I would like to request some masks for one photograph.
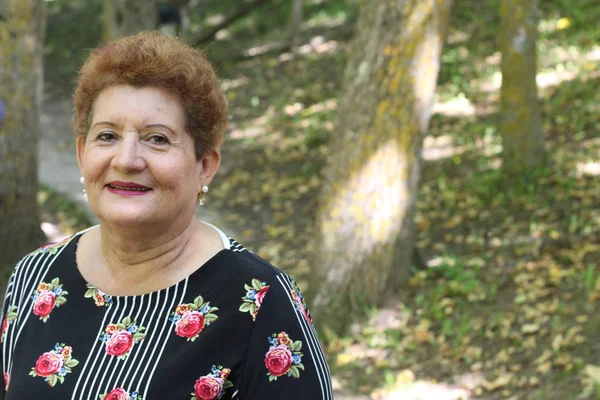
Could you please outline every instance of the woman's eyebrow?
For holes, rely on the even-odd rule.
[[[96,123],[92,126],[92,128],[97,126],[100,125],[105,125],[113,127],[117,127],[118,125],[115,123],[107,121],[100,121]]]
[[[144,126],[146,127],[144,128],[163,128],[169,131],[170,133],[175,134],[175,131],[169,127],[163,124],[149,124]]]

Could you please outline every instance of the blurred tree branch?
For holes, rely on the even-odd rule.
[[[213,29],[200,38],[194,42],[194,46],[200,46],[204,45],[213,40],[217,33],[221,30],[225,28],[238,20],[248,15],[262,5],[270,1],[271,0],[254,0],[250,2],[245,3],[238,8],[236,12],[227,17],[220,23],[213,27]]]

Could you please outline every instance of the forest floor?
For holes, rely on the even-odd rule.
[[[545,3],[540,28],[539,84],[548,162],[533,184],[506,181],[499,170],[501,145],[495,122],[501,78],[495,41],[498,31],[497,0],[487,0],[456,7],[446,47],[431,127],[424,140],[423,171],[416,218],[417,247],[428,268],[414,273],[412,278],[384,308],[368,310],[345,337],[327,337],[326,350],[333,370],[336,399],[518,400],[600,399],[600,315],[597,310],[600,299],[600,209],[597,202],[600,195],[600,90],[600,33],[595,30],[600,15],[594,1],[582,0],[575,4],[557,0]],[[231,107],[231,123],[223,153],[223,167],[212,185],[206,206],[198,210],[265,259],[295,275],[305,289],[310,265],[314,218],[328,152],[327,140],[335,130],[336,113],[348,45],[338,27],[350,23],[349,13],[333,6],[338,2],[315,2],[314,13],[308,13],[303,44],[295,53],[276,53],[217,64]],[[67,233],[91,223],[82,208],[81,188],[70,128],[69,102],[54,98],[44,108],[44,131],[40,153],[40,178],[47,185],[39,194],[45,218]],[[250,37],[248,23],[206,50],[217,61],[223,48],[248,45],[241,37]],[[274,29],[272,42],[282,34]],[[269,20],[259,13],[254,20]],[[247,53],[260,53],[261,46]]]

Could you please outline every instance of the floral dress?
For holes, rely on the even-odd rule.
[[[0,392],[7,399],[135,400],[300,399],[333,399],[329,369],[301,292],[292,279],[234,241],[223,236],[225,248],[185,279],[166,289],[138,296],[114,296],[104,293],[85,281],[77,268],[75,256],[81,232],[63,242],[42,248],[26,256],[17,266],[10,279],[4,304],[0,348],[5,385]]]

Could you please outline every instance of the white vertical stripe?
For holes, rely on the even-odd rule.
[[[94,341],[86,359],[86,361],[79,375],[79,377],[73,391],[73,396],[72,394],[71,400],[75,400],[79,397],[76,395],[80,384],[83,378],[87,376],[89,380],[89,374],[87,374],[88,369],[88,365],[96,353],[96,359],[100,353],[103,343],[98,339],[100,335],[105,329],[107,319],[111,321],[112,317],[109,319],[108,317],[111,312],[114,314],[118,311],[119,298],[114,298],[107,308],[105,312],[104,317],[100,325]],[[100,347],[100,351],[96,351],[95,349],[98,345]],[[95,364],[96,360],[95,359],[90,366],[91,370],[91,365]],[[85,388],[85,382],[84,385]]]
[[[136,316],[136,322],[138,326],[144,326],[147,330],[147,324],[144,322],[149,311],[153,292],[145,295],[141,296],[140,306],[138,312]],[[136,354],[131,354],[128,358],[128,363],[123,363],[118,374],[116,376],[117,380],[121,379],[123,376],[125,368],[127,367],[127,371],[131,371],[132,365],[136,364],[137,357],[141,354],[141,350],[134,353]],[[113,376],[116,369],[115,368],[109,379],[108,384],[103,392],[118,387],[126,388],[125,382],[120,383],[113,380]],[[139,314],[143,308],[145,310],[142,318],[139,318]],[[127,387],[128,392],[138,389]],[[145,344],[145,339],[137,345]],[[145,298],[147,301],[145,302]]]
[[[322,358],[316,349],[320,347],[317,338],[313,336],[312,330],[307,326],[308,324],[304,317],[298,313],[295,307],[295,303],[291,296],[291,290],[293,290],[292,285],[286,286],[287,282],[281,277],[285,274],[281,274],[276,277],[284,289],[284,290],[291,304],[307,343],[319,381],[321,388],[323,399],[332,399],[331,389],[329,386],[329,380],[325,370],[326,361]],[[325,389],[323,386],[323,380],[325,383]]]
[[[318,340],[318,336],[315,328],[313,324],[307,322],[303,315],[302,320],[305,325],[310,329],[313,335],[313,338],[316,344],[316,349],[319,354],[326,371],[326,376],[332,376],[328,365],[327,360],[320,344]],[[283,274],[283,278],[287,283],[291,291],[293,288],[291,282],[291,278],[287,275]],[[327,384],[330,388],[330,395],[333,397],[332,389],[330,384],[331,384],[330,380],[326,379]]]
[[[150,316],[150,317],[146,323],[146,331],[148,334],[149,330],[153,328],[152,322],[155,321],[155,315],[160,303],[160,299],[162,291],[158,291],[157,294],[154,308]],[[141,359],[139,363],[137,361],[137,357],[140,357],[141,352],[138,352],[135,357],[133,365],[138,364],[136,369],[132,376],[132,382],[142,363],[141,360],[143,360],[145,356],[146,352],[141,355]],[[131,367],[122,379],[123,386],[125,385],[129,376],[132,371]],[[128,385],[131,389],[132,384]],[[148,341],[148,338],[144,339]],[[168,295],[168,289],[167,292]]]
[[[6,308],[7,312],[13,304],[14,306],[15,299],[12,295],[15,287],[14,284],[16,279],[16,275],[19,271],[19,267],[27,260],[30,258],[30,254],[19,261],[14,270],[10,278],[9,283],[7,287],[5,295]],[[8,331],[2,345],[2,360],[3,372],[7,372],[8,359],[10,354],[12,352],[12,348],[7,352],[8,343],[10,338]],[[16,321],[13,321],[13,331],[16,326]],[[5,316],[3,314],[3,319]]]
[[[95,389],[97,380],[102,370],[106,371],[111,368],[111,364],[114,362],[116,365],[119,361],[116,356],[112,356],[107,353],[105,349],[106,344],[101,341],[102,345],[99,350],[102,354],[102,358],[99,367],[92,369],[95,371],[94,378],[90,386],[86,390],[88,394],[87,400],[90,400],[90,397]],[[109,322],[110,323],[120,323],[123,318],[127,316],[127,308],[129,297],[123,296],[124,300],[124,304],[121,312],[118,318]],[[105,360],[107,365],[104,369],[103,367]],[[91,399],[95,399],[99,396],[97,395]],[[86,386],[84,383],[84,388]]]
[[[66,243],[55,255],[43,254],[38,261],[32,271],[31,277],[29,279],[27,285],[24,285],[23,289],[26,289],[29,285],[29,293],[26,292],[21,294],[21,297],[24,301],[19,311],[19,315],[18,320],[21,320],[22,322],[13,341],[13,349],[19,338],[33,309],[34,302],[31,297],[37,286],[48,272],[51,266],[59,255],[60,255],[66,246]],[[48,257],[43,261],[37,275],[33,273],[40,261],[44,256]],[[8,372],[11,373],[12,369],[12,363],[10,363]],[[37,318],[39,317],[35,316],[33,317]],[[26,304],[30,303],[30,305]]]
[[[127,359],[125,360],[119,360],[114,356],[110,356],[108,366],[104,369],[104,373],[102,377],[98,383],[96,395],[91,398],[96,400],[100,395],[102,393],[102,389],[107,385],[105,384],[103,385],[104,380],[109,370],[112,371],[111,378],[120,363],[122,367],[127,364],[128,364],[129,358],[133,352],[137,349],[141,343],[139,343],[136,345],[134,344]],[[138,308],[138,312],[134,317],[131,315],[135,310],[137,295],[132,298],[132,304],[130,307],[130,311],[125,314],[126,318],[128,315],[137,325],[137,319],[139,316],[139,306]],[[112,368],[110,366],[113,362],[113,360],[115,364]],[[122,318],[121,318],[115,323],[120,323]],[[90,394],[93,392],[90,390]]]
[[[160,311],[156,317],[153,315],[149,321],[149,326],[152,326],[151,335],[147,339],[148,341],[141,359],[134,373],[131,378],[131,382],[130,386],[141,388],[144,382],[144,377],[153,354],[152,350],[149,355],[148,352],[155,341],[159,341],[162,334],[162,329],[159,334],[159,328],[158,322],[161,317],[165,315],[165,310],[167,311],[167,315],[172,306],[167,306],[171,296],[172,298],[172,303],[175,301],[176,295],[178,289],[179,283],[173,289],[173,295],[168,294],[172,288],[164,289],[165,295]],[[146,364],[144,368],[138,376],[137,376],[142,364]],[[157,302],[157,308],[161,303]],[[165,322],[169,322],[167,317]],[[144,392],[140,394],[144,397]]]
[[[161,349],[153,363],[154,365],[146,382],[147,382],[143,394],[145,397],[147,392],[150,384],[152,380],[154,373],[163,353],[167,343],[170,336],[169,332],[172,330],[167,329],[167,334],[162,340],[163,344]],[[184,282],[184,286],[181,295],[177,304],[181,304],[187,292],[188,278],[186,278]],[[166,319],[166,323],[168,327],[170,323],[168,316],[173,308],[173,303],[169,310]],[[156,354],[155,352],[156,346],[152,353],[152,354]],[[162,337],[162,331],[161,334]]]

